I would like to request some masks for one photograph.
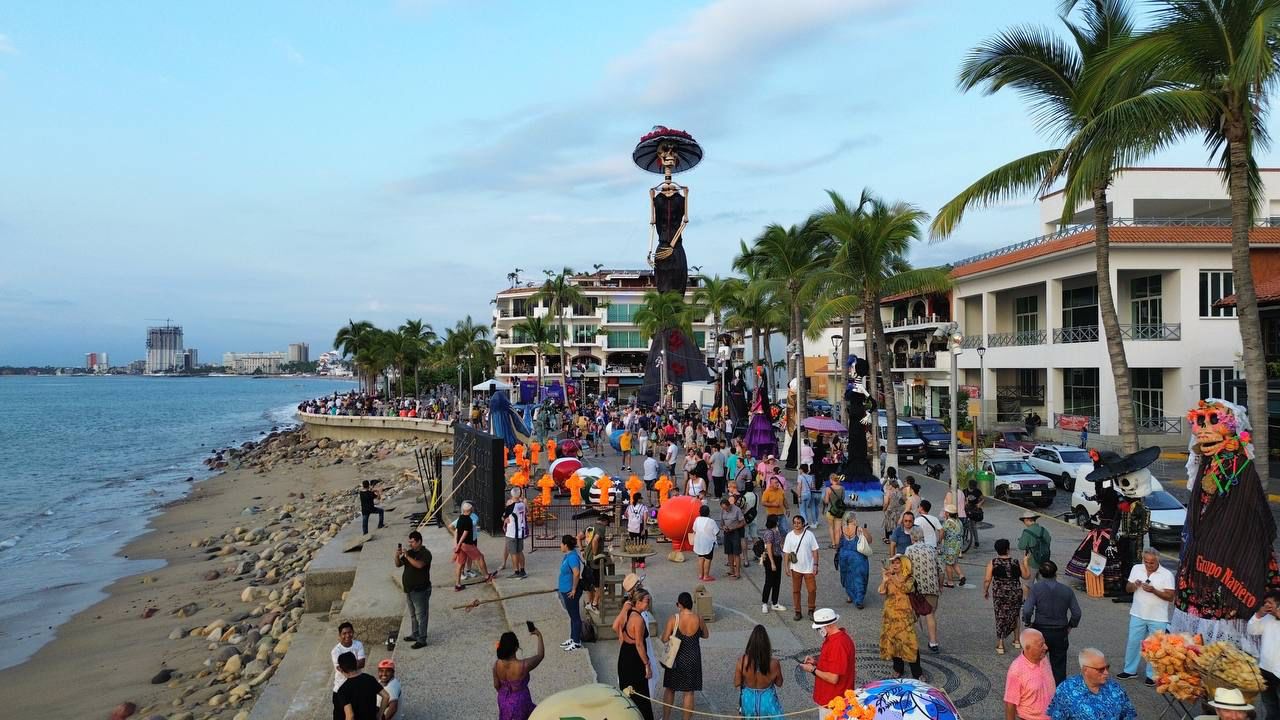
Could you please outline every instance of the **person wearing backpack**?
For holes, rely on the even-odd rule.
[[[1027,509],[1019,518],[1023,522],[1024,528],[1018,542],[1018,546],[1030,560],[1029,565],[1033,568],[1039,568],[1041,564],[1049,560],[1051,555],[1051,536],[1048,530],[1037,523],[1039,515]]]

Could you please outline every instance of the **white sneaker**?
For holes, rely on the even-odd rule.
[[[767,614],[769,611],[769,606],[766,602],[762,604],[762,608],[761,610],[762,614]]]
[[[584,645],[577,643],[572,643],[572,642],[568,645],[563,647],[564,651],[569,652],[584,649]]]
[[[566,648],[569,646],[574,644],[574,641],[572,639],[568,639],[560,643],[561,648]]]
[[[774,604],[772,607],[774,611],[785,612],[787,609],[784,605]]]

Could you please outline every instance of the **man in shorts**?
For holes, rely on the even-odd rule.
[[[524,501],[522,489],[517,486],[510,491],[511,498],[504,512],[504,533],[506,540],[506,553],[510,557],[513,569],[512,578],[528,578],[525,568],[524,545],[524,539],[527,534],[527,507]]]
[[[746,524],[743,511],[726,496],[720,500],[725,552],[728,558],[729,576],[737,579],[741,578],[741,563],[742,541]]]
[[[694,520],[691,533],[693,549],[699,560],[699,581],[707,582],[716,580],[711,574],[711,562],[713,558],[719,527],[710,516],[710,509],[705,505],[701,505],[699,512],[699,517]]]

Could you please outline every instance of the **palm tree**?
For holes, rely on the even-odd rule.
[[[354,363],[367,376],[369,383],[367,390],[377,394],[377,378],[394,363],[394,351],[389,340],[390,334],[386,331],[375,328],[371,328],[361,335],[362,343],[354,358]],[[388,378],[387,391],[391,395],[390,383]]]
[[[455,366],[465,366],[469,375],[473,370],[476,359],[480,360],[483,368],[487,368],[492,360],[494,346],[487,339],[489,328],[475,323],[469,314],[464,319],[457,321],[454,327],[447,329],[444,344],[444,355],[447,362]]]
[[[739,301],[739,297],[742,290],[742,281],[736,278],[721,278],[718,274],[712,278],[703,277],[700,286],[694,291],[693,300],[695,304],[705,307],[712,316],[713,320],[715,339],[715,348],[717,355],[719,350],[719,339],[725,312],[735,307]]]
[[[547,277],[541,289],[532,297],[536,300],[545,300],[548,304],[552,315],[557,320],[560,367],[562,375],[567,378],[566,367],[564,313],[565,308],[572,309],[575,304],[584,304],[586,300],[585,294],[572,280],[575,271],[565,266],[559,273],[544,271]]]
[[[549,346],[551,346],[553,327],[547,322],[545,317],[529,317],[513,326],[512,330],[514,334],[523,336],[527,342],[532,343],[537,365],[538,389],[538,400],[541,398],[543,383],[543,360]]]
[[[873,378],[878,376],[884,393],[883,406],[886,412],[886,448],[891,460],[896,454],[896,399],[891,376],[892,363],[879,310],[882,297],[907,291],[942,292],[951,289],[952,281],[946,267],[911,269],[905,258],[911,242],[922,239],[922,225],[928,218],[928,214],[904,202],[888,203],[864,189],[856,205],[851,206],[836,192],[828,191],[832,206],[817,216],[817,226],[831,239],[834,255],[825,274],[829,287],[842,287],[848,290],[819,299],[810,328],[821,327],[832,317],[851,314],[861,307],[869,344],[879,352],[870,352]]]
[[[412,346],[413,352],[410,358],[414,373],[414,389],[415,395],[420,394],[419,385],[419,370],[422,360],[427,356],[430,346],[436,341],[437,336],[430,324],[425,323],[420,319],[406,319],[405,323],[400,326],[399,333],[413,340]]]
[[[361,321],[357,322],[349,319],[348,325],[344,326],[335,334],[334,347],[339,350],[344,358],[355,358],[359,352],[367,347],[370,341],[370,332],[375,330],[373,324],[367,321]],[[362,390],[365,390],[364,383],[366,378],[361,374],[360,381]]]
[[[1146,95],[1138,102],[1116,108],[1094,124],[1100,135],[1137,122],[1151,123],[1153,118],[1202,134],[1208,150],[1216,156],[1231,201],[1231,257],[1246,384],[1255,446],[1261,450],[1254,461],[1264,482],[1269,478],[1268,391],[1260,322],[1249,251],[1249,236],[1262,195],[1254,148],[1264,147],[1268,139],[1265,122],[1268,97],[1280,78],[1280,0],[1164,0],[1155,14],[1155,28],[1113,54],[1104,76],[1162,69],[1178,83]],[[1095,92],[1103,94],[1104,77],[1099,77]]]
[[[655,337],[665,329],[678,328],[692,338],[692,320],[700,313],[697,305],[686,304],[678,293],[666,293],[650,290],[643,295],[641,305],[634,314],[633,321],[639,328],[642,336]]]
[[[1092,201],[1098,302],[1118,405],[1120,437],[1126,453],[1138,450],[1138,437],[1131,395],[1131,378],[1111,284],[1108,191],[1116,171],[1160,145],[1151,141],[1150,122],[1098,134],[1089,124],[1101,114],[1166,85],[1151,66],[1122,73],[1106,73],[1105,92],[1090,91],[1110,52],[1131,42],[1138,35],[1126,0],[1093,0],[1084,4],[1081,24],[1062,18],[1073,42],[1055,36],[1043,28],[1025,27],[1011,29],[989,38],[969,53],[961,68],[959,86],[967,91],[981,86],[988,95],[1010,87],[1028,100],[1032,117],[1042,131],[1062,141],[1062,147],[1032,153],[1001,166],[976,181],[940,210],[932,225],[932,235],[937,239],[950,235],[969,207],[990,205],[1031,191],[1041,195],[1058,182],[1064,182],[1063,224],[1067,223],[1080,205]]]
[[[797,388],[795,415],[797,426],[803,419],[807,396],[804,380],[804,304],[812,298],[815,287],[814,277],[826,264],[828,259],[827,246],[814,218],[810,217],[802,225],[785,228],[777,224],[767,226],[748,251],[735,258],[733,267],[741,271],[749,267],[759,268],[761,278],[760,283],[782,302],[787,312],[787,335],[789,340],[799,346],[790,361]]]

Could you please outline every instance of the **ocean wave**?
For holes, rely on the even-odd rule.
[[[16,546],[21,539],[21,535],[14,535],[0,542],[0,550],[7,550]]]

